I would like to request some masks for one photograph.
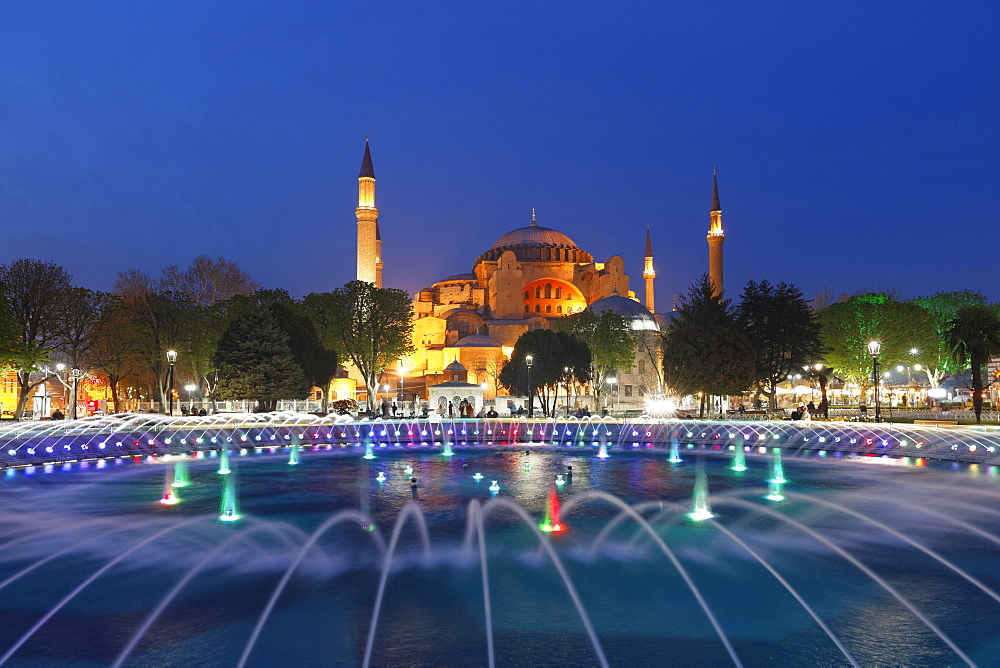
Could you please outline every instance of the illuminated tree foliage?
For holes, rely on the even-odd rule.
[[[16,331],[17,342],[12,366],[17,371],[18,391],[18,401],[14,412],[17,419],[22,417],[26,402],[33,389],[52,377],[44,374],[32,380],[32,374],[49,359],[51,353],[58,340],[60,329],[58,318],[59,309],[71,287],[70,277],[64,269],[57,265],[36,260],[20,259],[8,265],[0,266],[0,282],[4,287],[11,320]]]
[[[881,345],[880,362],[885,365],[910,362],[910,348],[927,349],[935,345],[937,340],[933,319],[930,313],[916,304],[899,302],[885,294],[873,293],[852,297],[845,301],[832,304],[817,316],[821,327],[820,339],[825,351],[825,361],[837,370],[838,375],[857,383],[865,390],[871,383],[872,361],[868,348],[869,341],[879,341]]]
[[[963,370],[961,364],[955,360],[952,349],[947,340],[946,333],[960,308],[967,306],[977,306],[986,305],[986,299],[981,293],[972,291],[940,292],[929,296],[916,298],[910,301],[926,310],[931,314],[936,335],[932,341],[919,345],[915,342],[913,346],[917,351],[916,355],[908,356],[911,361],[920,363],[926,374],[931,387],[938,387],[945,379]]]
[[[336,343],[337,351],[352,362],[364,379],[369,398],[375,397],[380,377],[387,368],[414,350],[411,342],[412,326],[412,306],[408,293],[397,289],[378,288],[366,281],[352,281],[333,292],[328,302],[329,314],[327,319],[330,338]]]
[[[591,357],[590,374],[597,407],[601,405],[601,399],[607,379],[624,370],[630,369],[634,365],[636,341],[629,322],[624,316],[608,311],[598,314],[585,310],[557,321],[555,329],[568,333],[585,344],[589,350]]]
[[[960,365],[971,368],[973,406],[977,423],[981,421],[984,385],[983,372],[990,356],[1000,353],[1000,319],[992,309],[984,305],[958,307],[955,315],[949,322],[944,334],[944,340],[951,350],[954,358]]]
[[[517,341],[510,358],[500,372],[499,382],[512,393],[521,396],[529,396],[529,392],[539,399],[545,415],[550,415],[556,408],[558,387],[560,383],[589,382],[592,362],[590,351],[584,342],[565,332],[540,329],[523,333]],[[527,367],[525,359],[528,354],[534,358],[529,381]]]

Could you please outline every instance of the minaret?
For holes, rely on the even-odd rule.
[[[709,277],[713,287],[713,296],[721,296],[724,290],[723,275],[723,244],[725,236],[722,226],[722,214],[718,191],[716,170],[713,170],[713,191],[710,215],[710,228],[707,238],[709,249]]]
[[[381,244],[378,226],[378,211],[375,205],[375,177],[367,136],[366,144],[358,181],[358,205],[356,212],[358,226],[357,243],[357,280],[369,282],[381,288],[381,273],[380,248]]]
[[[654,285],[655,273],[653,266],[653,262],[651,242],[649,225],[647,225],[645,260],[645,265],[643,273],[645,284],[645,306],[651,313],[655,313]]]

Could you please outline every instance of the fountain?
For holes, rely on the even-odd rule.
[[[681,463],[683,460],[679,451],[679,440],[676,434],[671,436],[670,445],[670,452],[668,460],[669,462],[674,464]]]
[[[707,477],[704,468],[700,466],[697,471],[696,478],[693,490],[693,495],[691,509],[687,516],[694,521],[703,521],[714,517],[709,500]]]
[[[228,449],[222,448],[219,452],[220,461],[219,465],[218,474],[225,475],[230,474],[231,470],[229,464],[229,454]]]
[[[177,494],[174,484],[174,474],[172,470],[168,468],[166,471],[166,479],[163,494],[159,501],[160,504],[167,506],[174,505],[180,502],[180,498]]]
[[[190,484],[190,480],[187,461],[182,458],[175,463],[172,486],[176,488],[188,486]]]
[[[402,445],[380,448],[381,472],[361,461],[371,432],[393,423],[324,424],[313,416],[275,426],[254,415],[232,426],[232,448],[248,442],[240,468],[224,478],[217,512],[199,482],[175,510],[148,503],[153,487],[175,497],[183,465],[160,456],[167,438],[159,424],[125,457],[112,436],[72,442],[72,458],[61,440],[41,444],[55,449],[50,459],[31,460],[0,475],[0,613],[13,622],[0,628],[0,663],[37,665],[167,665],[193,655],[218,665],[348,664],[384,665],[403,655],[412,663],[655,665],[683,645],[685,661],[702,665],[909,665],[992,664],[1000,636],[991,623],[1000,603],[995,574],[1000,543],[1000,514],[989,511],[1000,499],[1000,470],[987,459],[971,464],[923,459],[927,449],[957,458],[992,447],[992,435],[905,427],[903,440],[891,426],[811,425],[807,428],[743,425],[741,436],[717,423],[650,422],[644,433],[610,437],[623,456],[592,462],[604,423],[532,425],[547,442],[531,449],[534,475],[516,475],[522,463],[507,422],[480,423],[506,433],[507,449],[468,444],[473,480],[491,479],[490,493],[469,485],[466,471],[441,462],[442,441],[420,433],[423,422],[400,424]],[[175,457],[200,439],[207,452],[226,444],[227,433],[186,427],[169,443]],[[285,474],[287,443],[311,447],[309,464],[325,477]],[[701,459],[693,472],[664,460],[662,451],[676,434]],[[420,505],[416,486],[370,485],[407,465],[420,471]],[[184,461],[195,483],[217,467],[196,454]],[[768,461],[768,476],[733,475],[740,454],[746,463]],[[441,424],[457,433],[477,426],[471,421]],[[242,508],[237,505],[237,476],[243,484]],[[95,461],[103,441],[111,454]],[[905,448],[910,459],[885,456]],[[99,630],[113,619],[115,634]]]
[[[300,447],[297,445],[291,445],[290,450],[288,464],[291,465],[298,465],[300,462]]]
[[[771,475],[768,482],[772,483],[783,484],[787,482],[784,476],[782,461],[781,448],[772,448]]]
[[[445,444],[443,452],[443,456],[450,457],[454,455],[452,450],[452,446],[450,442]]]
[[[601,459],[607,459],[610,455],[608,454],[606,441],[602,438],[600,442],[597,457]]]
[[[235,522],[240,519],[236,487],[236,476],[230,475],[224,479],[223,487],[223,491],[221,499],[219,520],[225,522]]]
[[[559,511],[559,501],[555,485],[550,488],[544,519],[539,525],[539,529],[544,532],[559,533],[564,531],[566,527],[560,520]]]
[[[364,459],[370,460],[375,458],[375,455],[373,453],[373,446],[371,442],[367,442],[365,446],[365,452]]]
[[[736,437],[733,445],[734,449],[730,469],[737,472],[742,472],[747,469],[745,457],[744,444],[744,438],[742,432],[739,432]]]

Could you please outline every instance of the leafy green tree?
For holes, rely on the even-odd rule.
[[[676,395],[700,394],[700,415],[704,417],[704,409],[709,396],[741,394],[752,386],[756,377],[754,365],[755,352],[747,337],[737,329],[728,301],[712,294],[712,285],[707,275],[703,275],[690,287],[688,292],[679,299],[676,317],[663,336],[663,362],[665,383]]]
[[[910,356],[909,350],[916,345],[930,346],[935,339],[934,323],[930,313],[916,304],[899,302],[886,294],[875,293],[851,297],[847,300],[830,305],[819,314],[820,338],[824,348],[825,362],[837,369],[839,375],[858,384],[864,390],[871,386],[872,361],[868,348],[869,341],[879,341],[881,345],[880,361],[885,365],[907,362]]]
[[[258,306],[244,311],[235,317],[220,339],[215,361],[220,376],[215,393],[216,398],[223,400],[256,400],[259,411],[274,410],[278,399],[304,398],[308,395],[309,385],[301,368],[296,362],[286,334],[271,308]]]
[[[524,333],[518,338],[510,358],[501,370],[499,382],[511,392],[521,396],[530,396],[532,402],[536,396],[542,405],[544,414],[548,415],[555,410],[558,384],[572,381],[587,382],[592,362],[590,352],[585,343],[565,332],[541,329]],[[530,387],[526,362],[527,355],[532,355],[533,361],[530,376]]]
[[[621,315],[608,311],[598,314],[584,310],[555,322],[556,329],[568,333],[585,344],[590,351],[591,359],[591,379],[597,406],[602,405],[601,398],[607,379],[622,370],[631,368],[635,360],[636,341],[628,320]]]
[[[14,413],[17,420],[23,416],[25,405],[32,390],[53,376],[47,373],[32,380],[32,376],[49,358],[53,348],[58,340],[60,329],[58,318],[59,309],[71,286],[70,276],[61,266],[36,260],[20,259],[8,265],[0,266],[0,282],[5,288],[10,316],[16,328],[18,343],[13,366],[17,372],[18,390],[18,401]]]
[[[984,305],[960,306],[945,331],[945,340],[953,352],[953,356],[958,363],[971,368],[973,406],[977,423],[981,422],[984,389],[983,372],[990,356],[1000,353],[1000,319],[992,309]]]
[[[317,335],[329,358],[334,364],[333,371],[335,375],[340,360],[337,354],[337,330],[333,325],[332,319],[334,313],[333,306],[337,298],[333,293],[327,292],[323,293],[310,293],[295,305],[298,311],[308,317],[313,324]],[[331,376],[324,385],[319,385],[323,390],[323,412],[327,412],[330,389]]]
[[[736,327],[745,334],[755,350],[754,365],[756,369],[758,390],[769,398],[771,408],[776,408],[777,385],[791,374],[820,357],[819,324],[800,291],[796,286],[784,283],[772,285],[766,280],[758,283],[750,280],[744,288],[739,305],[735,309]]]
[[[921,307],[930,313],[934,322],[935,338],[922,341],[914,340],[912,347],[918,352],[908,358],[913,362],[919,362],[926,373],[931,388],[937,387],[946,379],[962,370],[961,365],[955,360],[952,349],[946,339],[946,332],[960,307],[986,305],[986,299],[980,292],[966,291],[936,293],[930,296],[914,298],[910,302]]]
[[[337,357],[335,352],[327,349],[322,345],[312,320],[308,317],[292,310],[291,306],[281,303],[275,303],[268,307],[275,316],[279,325],[288,337],[290,349],[297,363],[301,367],[310,386],[323,388],[324,394],[322,412],[327,413],[328,386],[337,371]]]
[[[352,281],[332,292],[333,298],[329,300],[329,335],[336,343],[337,351],[352,362],[364,380],[370,403],[374,400],[381,375],[390,366],[414,350],[411,341],[412,328],[412,306],[408,293],[402,290],[376,287],[365,281]]]

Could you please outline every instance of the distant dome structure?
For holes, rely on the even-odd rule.
[[[452,347],[473,347],[496,348],[501,347],[501,344],[490,336],[478,334],[472,334],[458,340]]]
[[[605,312],[611,312],[625,317],[629,322],[632,330],[638,332],[659,332],[660,328],[655,317],[645,306],[635,300],[615,294],[598,300],[588,306],[587,310],[599,315]]]
[[[530,225],[512,230],[499,238],[488,251],[479,257],[475,263],[497,260],[504,251],[513,251],[518,261],[526,262],[535,261],[558,261],[588,263],[593,262],[593,257],[578,247],[573,240],[563,233],[551,228],[540,226],[533,221]]]

